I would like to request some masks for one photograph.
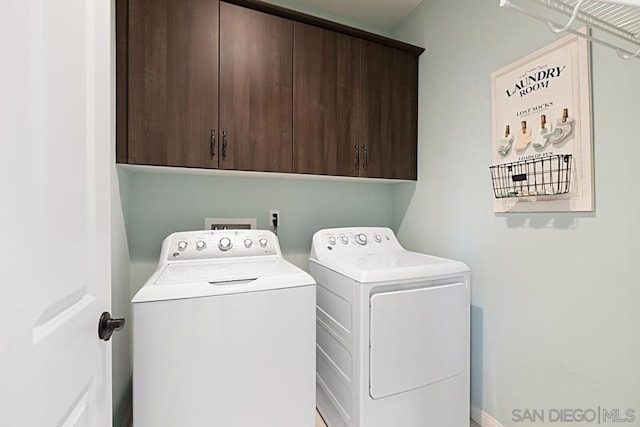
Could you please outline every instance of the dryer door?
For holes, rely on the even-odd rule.
[[[374,294],[370,301],[370,396],[376,399],[417,388],[461,374],[464,370],[465,356],[467,351],[469,302],[467,288],[464,282],[446,285]]]

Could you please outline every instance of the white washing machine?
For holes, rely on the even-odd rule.
[[[135,427],[247,427],[252,426],[285,427],[315,427],[315,283],[312,277],[283,259],[276,236],[269,231],[253,230],[180,232],[170,235],[163,242],[158,269],[133,299],[133,391],[134,423]]]
[[[470,270],[464,263],[408,251],[401,247],[390,228],[330,228],[317,232],[313,237],[309,271],[317,283],[316,404],[328,427],[465,427],[469,425],[470,405]]]

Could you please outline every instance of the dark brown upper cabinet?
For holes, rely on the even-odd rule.
[[[213,168],[218,168],[217,124],[218,116],[218,0],[117,0],[118,22],[118,96],[127,98],[118,100],[119,109],[118,118],[122,121],[126,117],[127,126],[118,125],[118,161],[136,164]],[[121,22],[126,17],[125,25]]]
[[[358,38],[299,22],[294,22],[294,59],[293,126],[294,172],[310,174],[352,176],[359,176],[359,138],[360,70],[360,42]]]
[[[292,68],[293,54],[292,50],[293,24],[291,20],[220,1],[220,91],[221,169],[232,169],[258,171],[292,172],[292,97],[293,89]]]
[[[117,159],[119,163],[384,178],[416,180],[418,56],[423,52],[421,48],[257,0],[116,0],[116,39]]]
[[[417,110],[418,58],[415,54],[365,40],[361,41],[361,91],[360,138],[361,176],[376,178],[385,178],[415,180],[417,176]]]

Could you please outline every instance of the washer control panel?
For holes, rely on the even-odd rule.
[[[313,250],[326,255],[357,253],[383,253],[401,248],[392,230],[381,227],[352,227],[348,228],[343,228],[327,229],[319,231],[313,236]]]
[[[264,230],[219,230],[211,231],[206,230],[202,231],[191,231],[174,233],[167,237],[163,243],[161,259],[169,261],[193,260],[220,258],[248,257],[281,255],[277,238],[272,232]]]

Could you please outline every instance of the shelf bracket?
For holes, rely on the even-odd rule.
[[[557,33],[565,32],[566,30],[570,28],[573,23],[574,23],[582,5],[584,2],[584,0],[579,0],[576,4],[569,20],[567,24],[563,27],[559,27],[555,24],[549,21],[548,20],[547,25],[552,32]]]
[[[616,49],[616,52],[620,58],[626,60],[640,57],[640,49],[639,49],[634,53],[629,52],[622,49]]]

